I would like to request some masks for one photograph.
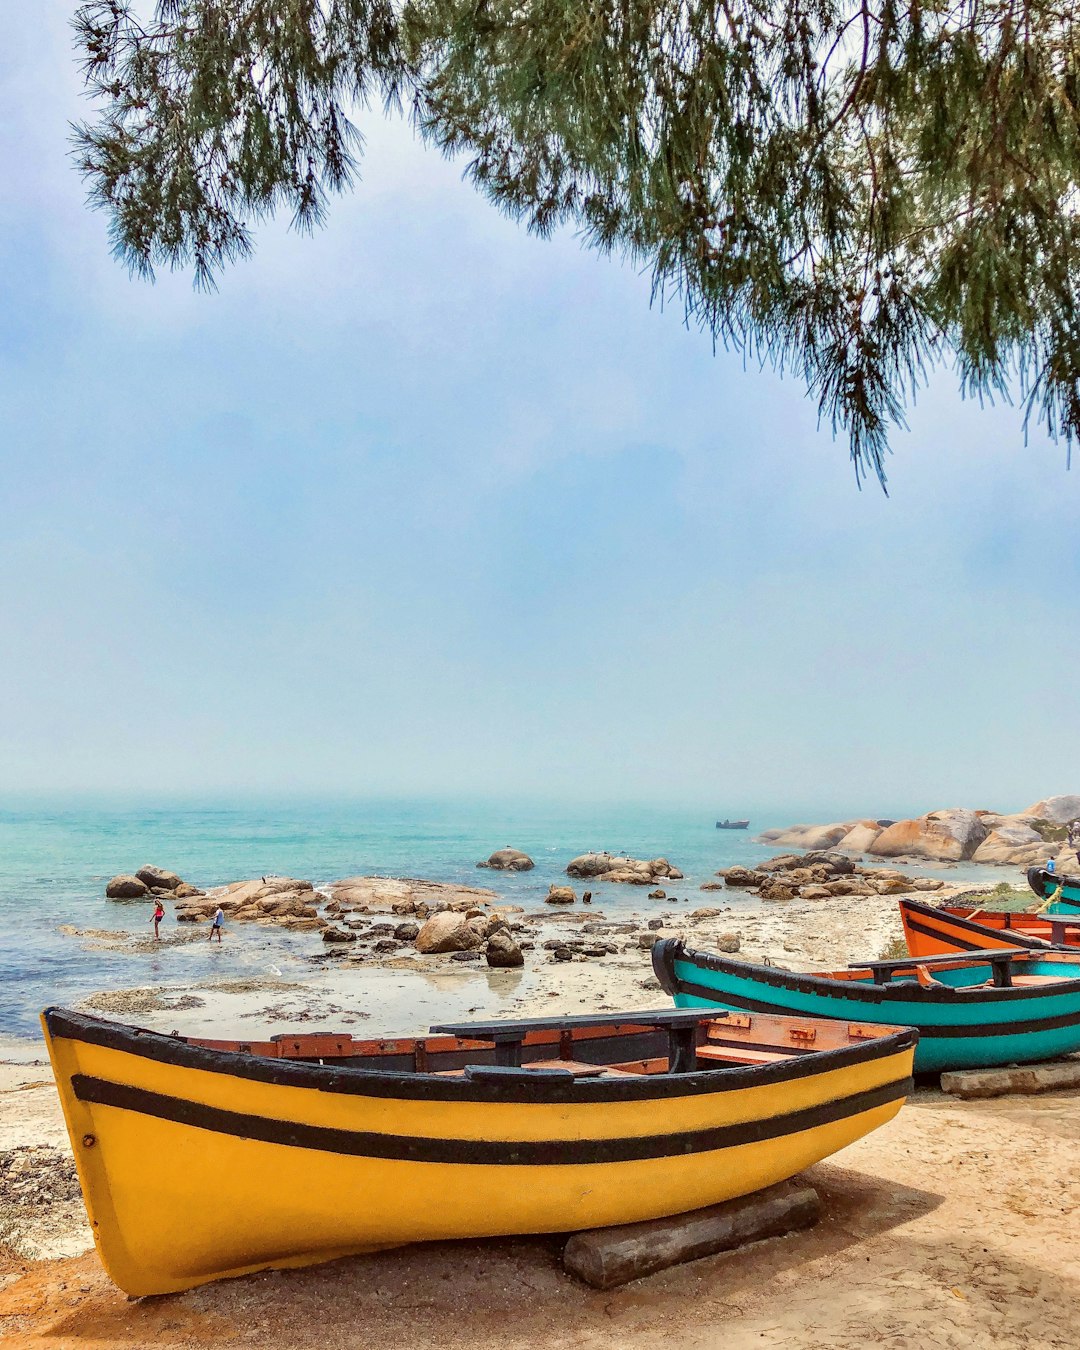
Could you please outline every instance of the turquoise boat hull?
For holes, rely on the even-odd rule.
[[[931,988],[909,978],[880,985],[870,979],[841,979],[764,967],[686,948],[680,941],[671,938],[653,946],[653,965],[659,981],[679,1007],[717,1007],[731,1010],[846,1020],[855,1023],[905,1025],[919,1030],[914,1069],[920,1073],[1041,1061],[1080,1050],[1080,954],[1074,962],[1061,954],[1046,956],[1034,952],[1022,958],[1024,975],[1049,977],[1055,982],[1002,988],[989,985],[990,967],[974,953],[962,969],[939,972]]]
[[[1040,912],[1045,913],[1080,914],[1080,876],[1068,874],[1050,872],[1045,867],[1031,867],[1027,871],[1028,884],[1037,897],[1043,901],[1053,894],[1055,899]]]

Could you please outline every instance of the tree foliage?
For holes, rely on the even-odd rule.
[[[96,202],[108,209],[115,251],[133,268],[191,265],[201,285],[251,247],[251,224],[283,207],[305,228],[323,219],[328,194],[352,183],[362,143],[352,118],[370,102],[406,105],[425,139],[468,160],[468,173],[489,199],[542,234],[569,224],[595,245],[650,266],[656,295],[681,297],[688,317],[728,346],[802,375],[833,427],[847,432],[857,475],[883,472],[888,437],[930,366],[952,360],[964,391],[981,397],[1019,393],[1025,408],[1070,445],[1080,431],[1080,315],[1077,292],[1080,143],[1080,27],[1065,0],[248,0],[90,0],[74,21],[97,114],[76,130],[79,162]]]

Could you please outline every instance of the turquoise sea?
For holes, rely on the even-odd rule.
[[[318,936],[247,927],[236,931],[244,939],[215,950],[200,942],[150,949],[148,904],[106,901],[103,890],[109,877],[151,863],[173,870],[201,888],[274,872],[322,883],[354,874],[418,877],[492,887],[517,904],[536,906],[572,856],[594,848],[644,857],[665,856],[686,874],[686,881],[667,887],[669,893],[702,904],[699,886],[722,867],[759,860],[774,851],[752,843],[757,830],[791,822],[791,815],[754,819],[749,831],[716,831],[715,818],[701,812],[626,806],[566,809],[520,805],[402,801],[386,802],[129,806],[73,805],[0,809],[0,1037],[36,1036],[39,1009],[51,1003],[72,1003],[98,990],[165,984],[224,974],[276,974],[308,964],[323,947]],[[523,875],[476,870],[476,861],[506,844],[523,849],[536,860],[536,869]],[[642,887],[594,887],[607,914],[652,906]],[[132,937],[127,941],[93,936],[118,931]],[[169,914],[162,933],[178,932]],[[985,869],[971,870],[979,879],[990,880]]]

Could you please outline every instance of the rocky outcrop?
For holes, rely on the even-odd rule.
[[[881,828],[876,821],[860,821],[835,844],[835,848],[846,853],[859,854],[868,852],[871,846],[881,832]]]
[[[571,904],[576,901],[576,892],[571,888],[551,885],[548,894],[545,898],[545,903],[553,905]]]
[[[106,887],[106,897],[112,899],[133,899],[146,897],[149,893],[149,886],[135,875],[122,874],[111,878]]]
[[[521,967],[524,963],[523,953],[509,932],[501,928],[488,938],[485,950],[486,961],[490,967],[503,968]]]
[[[477,862],[476,866],[483,869],[506,870],[521,872],[533,869],[534,861],[525,853],[519,850],[507,847],[492,853],[486,861]]]
[[[230,920],[261,922],[304,931],[325,927],[328,922],[319,915],[317,904],[319,900],[310,881],[291,878],[267,877],[232,883],[207,895],[187,898],[178,905],[175,916],[179,922],[199,922],[210,918],[219,906]]]
[[[735,886],[740,889],[756,890],[761,899],[775,901],[802,899],[824,900],[836,896],[899,894],[942,889],[944,882],[934,878],[911,878],[894,869],[860,867],[846,854],[831,850],[810,852],[803,855],[783,854],[764,862],[752,873],[743,868],[727,869],[726,885],[733,885],[729,875],[735,872]]]
[[[826,825],[800,825],[763,831],[758,837],[758,842],[809,850],[829,849],[835,846],[859,823],[857,820]]]
[[[1020,814],[1042,820],[1046,820],[1059,825],[1065,825],[1080,817],[1080,795],[1073,794],[1054,796],[1044,799],[1034,804]]]
[[[1028,824],[1018,821],[1014,823],[1003,823],[990,830],[972,856],[972,861],[996,864],[1013,864],[1026,866],[1045,861],[1048,854],[1047,844],[1039,833]]]
[[[1065,825],[1080,817],[1080,794],[1066,794],[1043,799],[1019,813],[1001,813],[980,808],[939,810],[905,820],[865,819],[819,826],[801,825],[763,831],[757,842],[804,849],[827,848],[847,853],[886,857],[912,856],[943,862],[972,861],[1025,867],[1061,854]],[[1066,854],[1065,861],[1076,861]]]
[[[499,898],[492,889],[433,882],[419,879],[357,876],[333,882],[326,889],[342,910],[362,913],[388,910],[399,914],[424,916],[441,908],[467,909],[489,906]]]
[[[182,879],[176,874],[152,865],[143,865],[134,875],[149,888],[159,888],[169,891],[175,891],[182,883]]]
[[[420,929],[415,941],[417,951],[423,954],[438,954],[474,950],[481,945],[486,935],[487,920],[482,917],[478,921],[458,912],[447,910],[432,915]]]
[[[870,855],[885,857],[910,856],[939,861],[960,861],[970,859],[987,836],[988,831],[979,814],[971,810],[954,809],[934,812],[922,817],[898,821],[881,832],[869,848]]]
[[[659,880],[683,880],[683,873],[663,857],[650,860],[641,860],[619,855],[592,852],[580,855],[567,864],[566,871],[568,875],[581,878],[593,878],[604,881],[638,885],[653,885]]]

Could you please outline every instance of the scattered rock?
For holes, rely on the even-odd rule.
[[[564,945],[552,948],[552,960],[559,962],[567,962],[572,960],[572,953],[569,948]]]
[[[448,910],[433,914],[420,929],[415,940],[416,949],[424,954],[454,953],[473,950],[481,944],[482,939],[475,922],[467,919],[463,914]]]
[[[720,908],[703,907],[693,911],[690,915],[691,919],[702,920],[719,916],[722,912]]]
[[[660,918],[649,919],[647,926],[649,930],[657,930],[663,927],[664,921]]]
[[[551,885],[548,894],[545,898],[545,903],[554,905],[571,904],[576,901],[576,892],[571,888]]]
[[[757,888],[766,878],[761,870],[752,870],[742,866],[734,866],[730,868],[721,870],[717,875],[722,877],[726,886],[732,888]],[[712,883],[706,883],[701,889],[712,888]]]
[[[415,941],[420,931],[419,925],[414,922],[406,922],[398,925],[394,930],[393,935],[398,942],[410,942]]]
[[[523,966],[524,958],[521,950],[508,931],[501,929],[489,936],[485,951],[487,963],[490,967],[508,968]]]
[[[322,940],[326,943],[351,943],[357,940],[355,933],[343,930],[333,926],[327,926],[322,933]]]
[[[736,953],[740,950],[741,944],[741,938],[739,934],[726,933],[718,936],[713,940],[713,944],[718,951],[730,954]]]
[[[181,882],[175,889],[174,894],[176,899],[195,898],[205,896],[206,892],[186,882]]]
[[[481,961],[481,952],[474,950],[458,950],[453,952],[450,958],[452,961],[465,962]]]
[[[105,893],[107,898],[116,899],[126,899],[143,898],[149,894],[149,886],[136,876],[123,874],[114,877],[108,882]]]
[[[658,888],[650,892],[648,898],[653,899],[666,899],[666,892],[663,890]]]

